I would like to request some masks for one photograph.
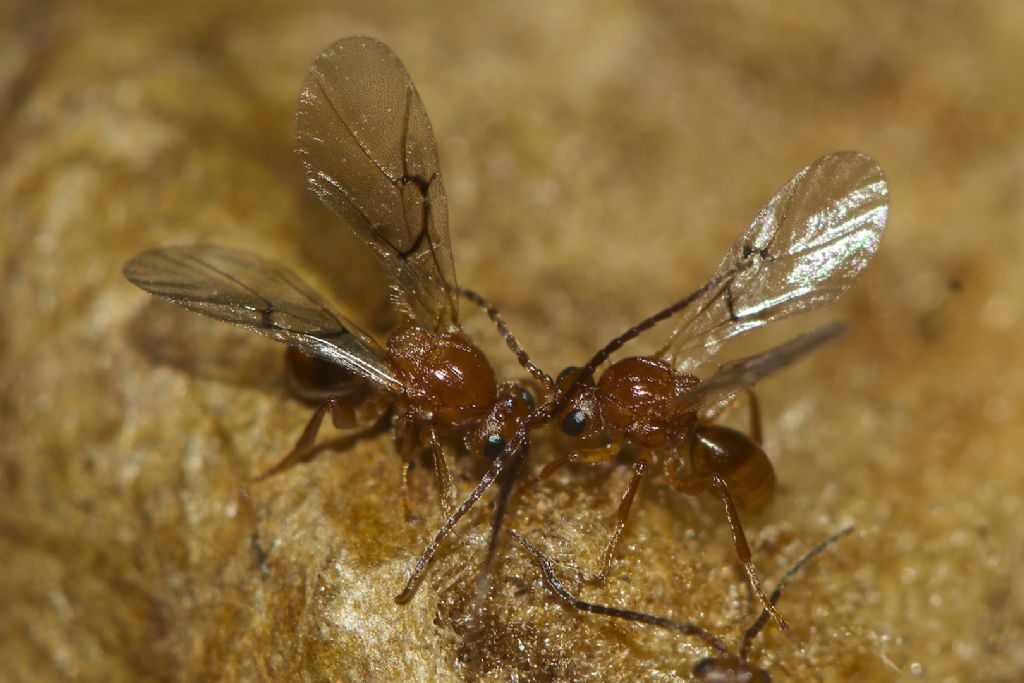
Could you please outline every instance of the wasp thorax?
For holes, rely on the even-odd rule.
[[[679,404],[679,399],[700,383],[695,376],[677,372],[665,361],[648,357],[629,357],[616,362],[603,373],[597,385],[597,392],[601,414],[607,427],[621,433],[638,445],[649,447],[661,446],[674,433],[685,431],[679,420],[686,420],[687,407]]]
[[[403,327],[395,331],[388,340],[388,347],[395,367],[406,387],[406,394],[412,403],[432,412],[439,423],[458,424],[482,418],[492,408],[497,391],[497,379],[483,352],[461,333],[438,334],[416,327]]]
[[[697,663],[693,670],[693,679],[701,683],[771,683],[771,678],[767,671],[757,668],[753,668],[745,662],[733,657],[721,659],[704,659]]]

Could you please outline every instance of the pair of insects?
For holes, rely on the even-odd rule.
[[[877,163],[860,153],[842,152],[827,155],[803,169],[768,202],[704,286],[614,338],[581,367],[568,369],[555,380],[539,369],[509,332],[498,312],[483,298],[457,284],[448,235],[446,200],[434,138],[426,111],[404,66],[386,45],[360,36],[338,41],[315,59],[299,99],[297,143],[311,189],[377,253],[390,278],[394,302],[403,318],[383,346],[341,314],[289,269],[244,251],[203,246],[158,249],[142,253],[124,267],[126,277],[141,288],[198,313],[239,325],[289,345],[296,374],[313,380],[299,384],[323,399],[282,467],[307,455],[327,414],[338,428],[355,425],[360,416],[338,388],[324,383],[320,368],[302,374],[313,362],[343,369],[371,386],[366,412],[380,416],[390,410],[403,462],[403,502],[408,463],[422,448],[432,453],[442,508],[450,516],[423,553],[397,601],[408,601],[442,540],[502,473],[504,478],[483,577],[487,577],[515,472],[526,457],[530,431],[557,420],[563,432],[581,440],[581,448],[545,467],[544,476],[569,462],[599,463],[627,448],[634,458],[634,476],[624,494],[598,576],[604,577],[642,477],[656,454],[661,457],[669,485],[688,495],[710,491],[723,502],[737,554],[763,607],[784,624],[761,586],[736,508],[763,506],[771,496],[775,475],[760,445],[760,421],[756,402],[752,402],[750,436],[714,423],[723,410],[759,380],[842,333],[842,325],[830,325],[751,357],[727,363],[702,380],[692,373],[733,336],[832,301],[851,285],[876,251],[887,213],[887,185]],[[482,306],[532,379],[539,401],[524,381],[499,383],[489,360],[459,327],[460,297]],[[453,489],[441,437],[453,431],[463,434],[466,449],[492,460],[491,467],[460,507],[451,510]],[[622,358],[594,375],[624,344],[659,322],[678,316],[678,324],[664,347],[654,356]]]

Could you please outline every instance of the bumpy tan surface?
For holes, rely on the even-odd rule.
[[[541,364],[553,370],[582,358],[614,333],[699,283],[766,198],[806,162],[833,149],[856,148],[878,157],[891,182],[892,213],[880,255],[855,289],[824,316],[851,320],[851,336],[763,385],[768,444],[782,484],[775,504],[746,523],[768,582],[811,545],[848,522],[859,531],[811,566],[781,603],[794,629],[762,635],[752,657],[782,681],[1016,681],[1024,671],[1024,601],[1020,588],[1022,485],[1021,237],[1024,226],[1021,6],[1011,0],[960,6],[867,2],[766,11],[764,3],[419,3],[375,2],[373,11],[327,2],[295,9],[292,3],[5,3],[0,22],[0,391],[0,680],[95,680],[678,680],[706,651],[667,633],[578,614],[550,600],[533,566],[509,543],[477,641],[467,641],[465,601],[482,549],[486,510],[460,529],[410,606],[391,601],[438,516],[433,481],[422,467],[412,479],[417,522],[402,521],[397,493],[398,460],[387,435],[317,459],[240,494],[240,485],[286,451],[309,413],[283,391],[280,348],[149,299],[121,278],[121,263],[144,247],[205,241],[252,248],[293,265],[362,320],[373,320],[384,292],[368,255],[306,191],[292,148],[294,99],[310,60],[330,41],[355,32],[379,36],[404,58],[434,119],[450,194],[452,237],[460,280],[491,295]],[[754,612],[715,502],[682,500],[654,478],[644,488],[607,587],[583,589],[593,599],[699,621],[732,641]],[[512,524],[553,552],[564,575],[592,567],[627,467],[567,471],[552,484],[522,492]],[[518,376],[512,356],[490,340],[486,348],[505,376]],[[464,494],[481,467],[462,455],[455,460]],[[535,446],[534,465],[552,458],[559,444],[543,435]],[[470,333],[492,340],[481,316],[467,315]],[[780,325],[772,340],[811,323]]]

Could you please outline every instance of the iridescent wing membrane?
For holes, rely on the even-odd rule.
[[[695,390],[681,401],[690,404],[712,405],[719,402],[727,403],[739,392],[754,386],[763,378],[795,362],[812,351],[846,333],[849,329],[843,322],[833,322],[809,332],[805,333],[776,346],[760,354],[731,361],[720,366],[713,375],[699,384]],[[698,397],[698,401],[693,400],[694,396]]]
[[[197,313],[234,324],[298,348],[314,356],[342,365],[393,392],[401,392],[402,384],[395,376],[379,345],[353,324],[332,310],[321,297],[289,269],[244,251],[201,245],[150,250],[139,255],[125,265],[124,274],[128,280],[144,290]]]
[[[775,194],[723,259],[711,281],[718,282],[687,307],[681,322],[659,354],[669,359],[677,369],[691,371],[715,353],[724,341],[778,319],[825,305],[840,296],[857,278],[877,250],[887,217],[888,187],[881,169],[869,156],[854,152],[835,152],[808,165]]]
[[[379,253],[396,286],[396,304],[421,326],[436,331],[452,331],[458,320],[458,291],[448,234],[447,206],[434,138],[425,108],[403,64],[386,45],[369,37],[352,37],[341,40],[324,51],[313,63],[299,98],[297,126],[297,149],[313,191]]]

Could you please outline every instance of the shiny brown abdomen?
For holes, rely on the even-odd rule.
[[[338,364],[314,357],[295,347],[289,346],[286,351],[287,378],[289,389],[301,400],[309,402],[321,402],[330,397],[350,397],[366,395],[368,389],[368,381],[356,373]]]
[[[692,468],[695,473],[717,473],[723,477],[737,505],[756,512],[766,506],[773,496],[776,480],[773,467],[765,452],[748,436],[734,429],[720,425],[701,425],[695,434],[692,455]]]

